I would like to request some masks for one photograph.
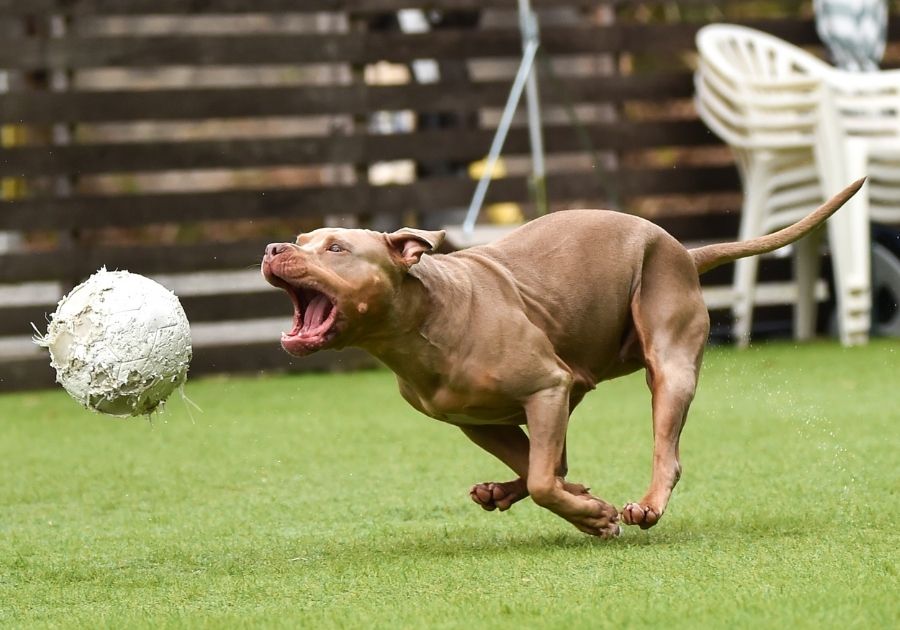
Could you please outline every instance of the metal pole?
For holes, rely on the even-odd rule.
[[[530,141],[532,156],[532,173],[531,186],[538,216],[547,213],[546,178],[540,104],[536,78],[537,74],[535,66],[529,73],[526,85],[526,95]],[[536,15],[531,9],[529,0],[519,0],[521,28],[527,45],[533,42],[539,47],[539,33]]]
[[[546,213],[545,168],[542,136],[540,126],[540,112],[534,64],[537,51],[539,47],[539,36],[537,18],[531,8],[530,0],[519,0],[520,24],[523,40],[523,56],[485,163],[485,168],[480,178],[463,224],[463,232],[467,237],[472,234],[492,177],[495,165],[501,151],[523,91],[527,87],[528,117],[533,163],[533,173],[532,184],[539,213]]]

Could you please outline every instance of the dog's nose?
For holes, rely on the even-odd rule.
[[[289,249],[290,245],[287,243],[270,243],[266,248],[266,253],[269,258],[274,257],[280,254]]]

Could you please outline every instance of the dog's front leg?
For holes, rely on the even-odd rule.
[[[470,440],[505,463],[518,477],[514,480],[503,482],[484,482],[476,484],[469,490],[472,500],[486,510],[491,511],[498,509],[502,511],[508,510],[512,505],[528,496],[526,480],[528,472],[530,446],[528,437],[519,425],[461,425],[461,429]],[[578,483],[565,482],[565,489],[572,494],[587,494],[589,489]],[[567,470],[565,448],[557,468],[557,476],[565,477]]]
[[[516,502],[528,496],[526,481],[528,467],[529,439],[519,425],[464,425],[460,427],[466,436],[476,444],[499,459],[515,472],[518,478],[505,482],[484,482],[476,484],[470,489],[470,498],[486,510],[491,511],[497,509],[504,512]]]
[[[570,522],[583,532],[605,538],[617,536],[620,532],[617,510],[611,505],[587,493],[575,494],[567,491],[564,479],[557,474],[565,444],[569,412],[569,385],[565,383],[537,392],[524,401],[530,442],[527,489],[536,503],[550,510]]]

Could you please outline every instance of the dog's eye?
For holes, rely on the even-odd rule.
[[[327,249],[327,251],[337,253],[345,251],[343,247],[336,243],[332,243]]]

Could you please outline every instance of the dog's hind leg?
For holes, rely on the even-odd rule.
[[[679,449],[679,440],[693,396],[696,383],[696,371],[689,362],[669,361],[653,370],[649,379],[652,395],[653,431],[654,444],[651,482],[645,495],[640,501],[628,503],[622,508],[622,518],[625,523],[639,526],[645,529],[655,525],[663,515],[672,492],[682,473]]]
[[[696,387],[703,352],[709,329],[708,313],[702,298],[696,273],[689,259],[673,251],[669,256],[649,256],[643,269],[641,285],[633,298],[632,315],[644,357],[648,384],[651,390],[654,440],[651,483],[645,495],[640,501],[626,504],[622,510],[622,521],[645,529],[655,525],[663,514],[682,470],[679,455],[679,440]]]

